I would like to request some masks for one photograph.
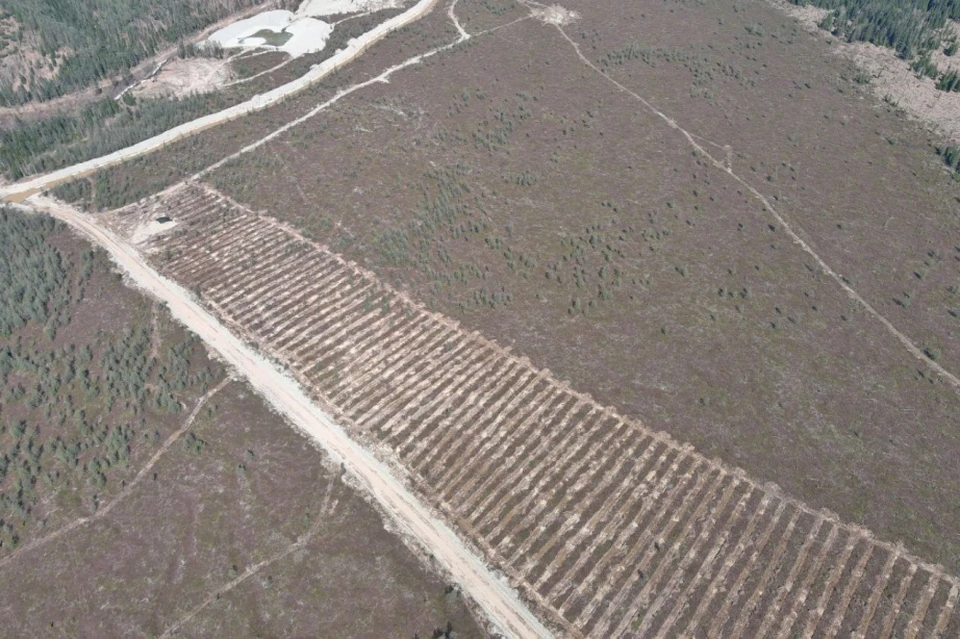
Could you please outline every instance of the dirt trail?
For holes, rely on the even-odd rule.
[[[322,530],[329,517],[333,515],[339,501],[331,498],[338,485],[338,481],[330,481],[320,510],[309,530],[279,553],[250,566],[241,574],[210,594],[200,603],[164,631],[158,639],[166,639],[179,634],[180,630],[207,607],[238,586],[264,569],[296,552],[311,542]]]
[[[201,410],[208,401],[232,380],[228,377],[201,397],[194,409],[185,420],[181,428],[168,437],[164,444],[158,449],[146,464],[115,498],[91,516],[79,518],[48,535],[37,539],[18,549],[0,560],[0,569],[4,568],[19,556],[43,546],[80,527],[104,517],[126,498],[151,470],[157,462],[169,449],[189,428],[193,423]]]
[[[92,218],[50,198],[35,196],[26,203],[32,208],[47,213],[67,224],[105,250],[137,286],[150,295],[165,302],[174,317],[197,335],[241,375],[271,404],[297,427],[317,442],[369,491],[403,533],[418,541],[452,576],[480,607],[501,634],[512,637],[552,637],[551,633],[521,601],[515,591],[501,578],[495,575],[474,552],[468,549],[452,530],[429,511],[387,467],[351,438],[324,412],[318,408],[295,382],[235,336],[214,317],[200,306],[185,289],[155,272],[136,249],[96,223]]]
[[[727,147],[708,142],[725,150],[724,160],[719,160],[709,153],[704,146],[696,141],[697,137],[679,125],[673,118],[662,112],[640,95],[632,91],[602,71],[582,53],[580,47],[564,30],[560,23],[553,24],[564,39],[571,45],[582,62],[621,91],[638,101],[650,112],[664,121],[667,125],[681,134],[695,151],[703,156],[715,167],[728,175],[745,189],[764,206],[764,211],[769,213],[790,237],[792,241],[814,260],[822,272],[835,282],[849,298],[861,306],[868,314],[881,323],[888,333],[896,339],[911,355],[936,373],[956,391],[960,393],[960,379],[953,373],[927,356],[909,337],[894,326],[889,320],[848,284],[848,280],[826,263],[807,241],[801,237],[802,229],[796,230],[773,206],[769,199],[738,174],[734,172],[729,163],[730,153]],[[521,0],[521,4],[546,9],[550,8],[533,0]]]
[[[156,150],[166,145],[241,116],[264,109],[313,85],[361,55],[369,47],[391,33],[420,19],[433,9],[439,0],[420,0],[415,5],[403,13],[386,21],[359,37],[351,40],[344,48],[297,79],[237,105],[183,124],[139,143],[103,156],[14,184],[0,187],[0,200],[13,202],[22,201],[27,193],[41,191],[60,183]]]
[[[257,149],[324,111],[349,95],[364,88],[375,84],[388,82],[390,77],[398,71],[419,64],[424,60],[460,44],[474,37],[483,36],[531,17],[527,16],[505,24],[472,34],[468,33],[459,22],[455,12],[457,0],[453,0],[448,10],[448,15],[459,34],[457,39],[449,43],[413,56],[386,69],[378,75],[369,79],[340,90],[333,97],[317,106],[302,116],[283,125],[252,143],[210,165],[194,175],[189,179],[198,180],[235,159]]]

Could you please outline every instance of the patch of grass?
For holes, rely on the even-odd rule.
[[[262,29],[248,37],[255,38],[262,38],[267,45],[277,47],[283,46],[285,44],[291,39],[293,35],[285,30],[279,32],[269,29]]]

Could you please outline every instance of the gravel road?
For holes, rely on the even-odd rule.
[[[511,637],[551,637],[552,633],[541,623],[503,579],[493,573],[479,556],[466,547],[449,527],[430,512],[385,465],[352,439],[326,414],[317,407],[295,382],[245,344],[195,301],[191,293],[155,272],[137,250],[97,223],[89,216],[49,198],[35,195],[24,203],[30,209],[47,213],[67,224],[108,252],[116,263],[142,291],[166,303],[175,318],[196,334],[254,387],[272,405],[307,435],[316,441],[362,483],[392,519],[398,529],[416,540],[427,549],[484,611],[490,620],[503,635]]]

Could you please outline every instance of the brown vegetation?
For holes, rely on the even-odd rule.
[[[60,230],[47,239],[68,274],[63,288],[71,293],[54,336],[33,322],[0,341],[6,391],[0,401],[0,442],[4,461],[0,484],[0,625],[9,636],[121,636],[131,634],[191,636],[440,636],[452,628],[458,637],[484,637],[457,590],[432,575],[331,463],[275,414],[244,384],[227,379],[221,365],[207,359],[204,349],[147,300],[122,285],[104,257]],[[73,410],[58,420],[66,404]],[[44,366],[47,352],[57,356]]]
[[[863,532],[792,500],[623,417],[474,333],[468,333],[442,316],[427,313],[368,274],[270,219],[233,205],[214,192],[195,186],[175,189],[161,199],[119,212],[118,219],[151,217],[161,211],[174,213],[179,226],[144,243],[159,269],[195,290],[227,323],[281,361],[358,437],[399,464],[426,498],[451,517],[465,535],[514,580],[531,603],[571,635],[610,636],[682,633],[740,636],[803,628],[828,635],[843,630],[884,637],[887,623],[944,632],[955,620],[953,610],[960,587],[954,578]],[[917,600],[879,597],[885,588],[904,590],[915,579],[925,594]]]

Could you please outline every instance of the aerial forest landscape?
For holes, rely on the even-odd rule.
[[[0,0],[0,637],[314,637],[331,638],[960,637],[960,5],[950,0],[318,0]]]

